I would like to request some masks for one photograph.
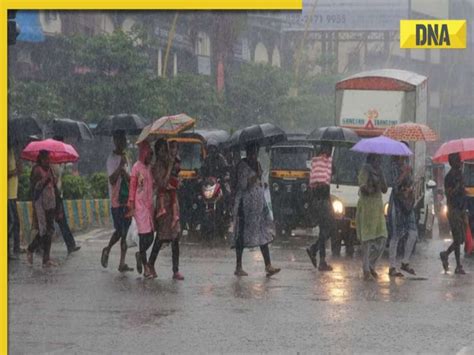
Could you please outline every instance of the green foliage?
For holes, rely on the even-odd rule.
[[[79,176],[66,174],[62,176],[62,180],[63,198],[66,199],[81,199],[89,197],[89,184],[86,178]]]
[[[108,197],[108,178],[106,173],[102,172],[98,173],[95,173],[90,176],[89,180],[90,192],[89,192],[92,198],[97,199],[104,199]]]

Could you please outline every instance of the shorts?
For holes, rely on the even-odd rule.
[[[129,219],[125,218],[125,214],[127,213],[127,207],[123,206],[119,207],[113,208],[111,210],[114,228],[119,234],[119,235],[123,237],[127,235],[128,230],[131,223],[131,219]]]

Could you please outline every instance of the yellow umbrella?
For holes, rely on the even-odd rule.
[[[171,116],[165,116],[160,118],[151,124],[144,127],[137,140],[137,144],[153,136],[159,136],[176,135],[184,131],[194,127],[196,120],[183,113]]]

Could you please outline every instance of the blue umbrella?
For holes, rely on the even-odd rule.
[[[369,154],[393,155],[394,156],[409,156],[413,154],[411,150],[403,143],[389,138],[384,136],[380,136],[375,138],[362,139],[351,148],[352,151]]]

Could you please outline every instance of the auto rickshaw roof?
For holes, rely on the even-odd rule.
[[[210,141],[214,141],[216,144],[221,145],[226,142],[230,136],[228,132],[224,130],[217,129],[207,130],[201,129],[192,131],[184,132],[179,135],[180,137],[195,138],[202,140],[206,145]]]

